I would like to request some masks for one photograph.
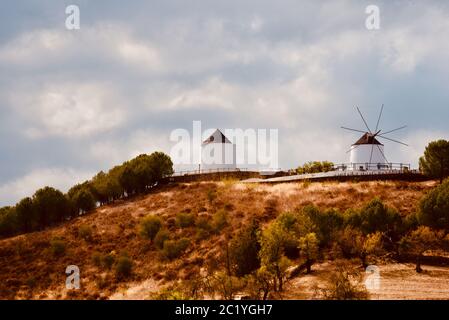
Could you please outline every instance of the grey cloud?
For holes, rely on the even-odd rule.
[[[416,163],[426,139],[448,136],[447,120],[449,116],[447,83],[449,72],[448,47],[445,40],[449,31],[449,4],[445,2],[379,1],[381,12],[381,31],[370,32],[364,28],[365,8],[371,1],[184,1],[133,1],[125,4],[121,1],[76,1],[81,10],[81,30],[74,32],[64,30],[65,6],[74,1],[32,1],[2,2],[0,13],[0,182],[0,205],[14,203],[21,194],[20,183],[55,183],[54,173],[64,172],[61,187],[130,157],[137,152],[150,152],[156,149],[170,150],[169,133],[176,128],[190,129],[193,120],[203,120],[203,128],[279,128],[280,165],[288,169],[309,160],[325,159],[337,162],[348,161],[345,152],[357,136],[341,132],[340,125],[361,126],[353,105],[359,105],[373,124],[381,103],[387,105],[381,127],[388,129],[405,123],[410,127],[395,136],[412,144],[409,149],[387,144],[386,149],[391,160]],[[59,99],[37,99],[49,91],[59,92]],[[61,128],[57,116],[74,121]],[[73,97],[80,104],[67,104],[64,114],[64,100]],[[86,128],[75,123],[89,120],[91,125]],[[99,89],[96,94],[84,88],[88,85]]]

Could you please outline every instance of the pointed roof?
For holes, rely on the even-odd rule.
[[[378,141],[373,135],[367,132],[358,140],[352,145],[358,145],[371,144],[384,145]]]
[[[231,140],[230,142],[219,129],[216,129],[212,135],[204,141],[203,140],[203,144],[216,143],[231,143]]]

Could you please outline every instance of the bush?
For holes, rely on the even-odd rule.
[[[66,250],[66,244],[64,240],[60,239],[52,239],[50,243],[50,247],[51,253],[55,256],[60,256],[64,254]]]
[[[92,256],[92,262],[98,267],[102,267],[106,269],[110,270],[114,263],[115,263],[115,259],[114,255],[110,254],[102,254],[99,252],[94,252]]]
[[[207,194],[207,198],[210,203],[211,203],[216,199],[217,195],[215,190],[211,189],[209,190],[208,190]]]
[[[195,218],[194,214],[188,213],[178,213],[176,216],[176,225],[181,228],[186,228],[191,226],[194,225],[195,219]]]
[[[91,241],[92,239],[92,233],[93,235],[92,228],[88,225],[81,225],[78,229],[78,236],[86,241]]]
[[[356,270],[354,270],[348,265],[341,262],[337,264],[336,269],[331,275],[328,280],[325,288],[321,289],[321,294],[323,299],[330,300],[364,300],[369,298],[369,295],[365,287],[362,282],[363,277],[361,273]]]
[[[110,269],[111,269],[115,261],[115,259],[114,255],[110,254],[107,254],[103,255],[101,260],[102,262],[103,267],[109,270]]]
[[[213,215],[212,220],[212,227],[215,232],[218,232],[222,230],[227,224],[227,212],[224,210],[219,210]]]
[[[97,252],[94,252],[92,255],[92,261],[95,266],[100,267],[102,264],[102,257],[101,253]]]
[[[196,228],[197,228],[196,233],[196,238],[197,240],[201,240],[205,239],[209,237],[212,230],[213,229],[208,217],[201,216],[203,217],[198,217],[195,222]]]
[[[140,225],[140,235],[145,238],[150,240],[153,241],[156,235],[159,231],[161,229],[162,223],[160,218],[156,216],[151,215],[144,217]]]
[[[170,238],[170,233],[165,229],[161,229],[156,235],[154,239],[154,243],[157,248],[159,249],[163,249],[164,242]]]
[[[117,263],[115,268],[116,276],[116,277],[120,279],[125,278],[130,276],[132,272],[132,268],[133,264],[131,259],[126,255],[123,255],[118,258]]]
[[[163,253],[166,258],[170,260],[177,258],[186,250],[190,243],[190,242],[187,238],[183,238],[179,240],[167,240],[164,242],[163,249]]]

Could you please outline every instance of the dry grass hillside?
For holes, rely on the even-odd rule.
[[[207,265],[218,261],[228,237],[245,225],[251,218],[258,217],[263,223],[271,221],[280,213],[310,204],[325,208],[336,208],[343,210],[360,207],[374,197],[379,197],[388,205],[397,209],[403,216],[412,213],[422,195],[434,186],[433,182],[407,183],[403,182],[309,183],[294,183],[271,185],[244,184],[234,181],[189,183],[165,186],[147,195],[101,207],[90,213],[57,227],[0,241],[0,298],[5,299],[31,298],[36,299],[97,299],[150,298],[152,293],[157,292],[181,279],[188,279],[204,271]],[[173,239],[187,238],[191,241],[182,257],[169,261],[149,241],[140,237],[138,228],[141,219],[148,215],[156,215],[162,218]],[[218,210],[226,210],[230,224],[220,232],[206,236],[199,235],[195,227],[180,228],[176,224],[176,215],[182,212],[210,218]],[[125,251],[134,264],[132,274],[124,279],[117,279],[114,270],[99,266],[96,257],[108,254],[113,257],[118,257]],[[304,282],[319,279],[319,272],[315,275],[294,279],[288,283],[284,298],[311,298],[313,289]],[[81,290],[65,290],[66,270],[67,265],[78,265],[81,273]],[[378,292],[376,297],[401,298],[405,293]],[[449,280],[449,270],[440,268],[434,272],[442,279]],[[408,286],[420,283],[411,266]],[[62,242],[65,250],[58,253],[53,246],[55,238]],[[79,231],[84,228],[91,229],[91,235],[83,236]],[[399,284],[390,279],[388,283],[391,288],[397,288]],[[425,273],[423,281],[437,281]],[[328,264],[324,263],[317,266],[318,270],[325,270]],[[439,288],[443,295],[448,293],[447,288]],[[386,265],[386,269],[395,276],[391,266]],[[419,288],[413,289],[415,299]]]

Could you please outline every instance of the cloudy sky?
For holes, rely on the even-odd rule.
[[[170,133],[177,128],[191,129],[193,120],[201,120],[204,128],[279,128],[279,160],[281,168],[291,168],[310,160],[349,161],[346,151],[359,136],[339,129],[341,125],[364,128],[353,106],[359,106],[374,128],[380,105],[385,104],[384,117],[380,125],[385,131],[406,124],[408,128],[392,136],[408,143],[410,147],[387,143],[384,149],[390,161],[416,164],[428,140],[449,137],[449,3],[445,1],[260,1],[129,1],[89,1],[19,0],[0,3],[0,205],[10,205],[43,185],[51,185],[66,191],[69,186],[136,155],[159,150],[169,153],[173,144],[169,140]],[[81,30],[67,30],[65,9],[71,3],[80,7]],[[365,7],[375,3],[380,9],[380,30],[367,30]]]

